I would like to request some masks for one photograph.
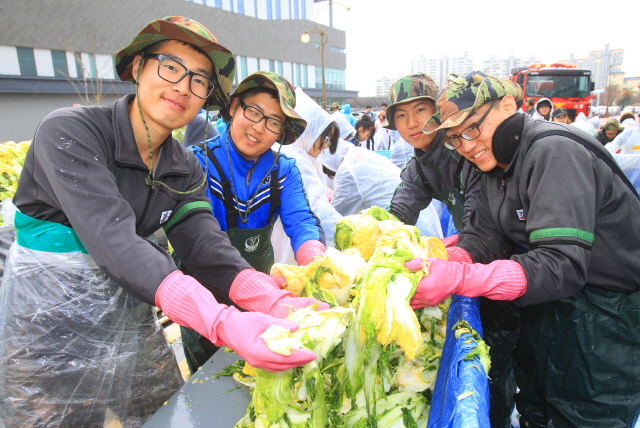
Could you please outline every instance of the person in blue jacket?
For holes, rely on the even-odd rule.
[[[301,265],[306,265],[315,257],[323,255],[326,249],[324,233],[319,220],[311,211],[295,160],[270,149],[276,142],[291,144],[303,133],[307,122],[295,112],[295,92],[291,84],[283,77],[273,72],[257,71],[242,81],[232,95],[229,109],[221,112],[226,122],[220,129],[220,135],[207,140],[206,144],[190,146],[208,178],[207,194],[210,198],[214,215],[234,246],[251,266],[258,271],[268,273],[274,262],[274,253],[270,239],[274,223],[280,216],[285,231],[290,238],[296,260]],[[193,330],[183,328],[183,342],[187,361],[193,373],[218,349]]]

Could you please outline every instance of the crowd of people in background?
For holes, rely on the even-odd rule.
[[[600,118],[593,114],[588,117],[583,113],[579,113],[574,117],[566,108],[554,106],[551,100],[547,98],[541,98],[537,101],[533,98],[524,99],[522,110],[534,119],[550,121],[574,126],[593,136],[604,145],[612,154],[640,154],[640,143],[638,134],[631,131],[638,126],[638,118],[632,111],[627,111],[617,118],[613,117],[608,119],[602,125]],[[373,151],[392,151],[391,159],[397,166],[402,167],[403,163],[401,159],[405,159],[404,164],[413,154],[409,146],[398,133],[382,126],[386,117],[387,103],[382,103],[376,113],[369,104],[359,113],[359,118],[354,117],[350,104],[343,105],[335,102],[331,105],[331,111],[335,117],[342,115],[354,128],[357,132],[344,140]],[[617,142],[613,140],[620,136]]]
[[[149,23],[114,58],[120,80],[136,83],[136,93],[124,96],[112,106],[73,107],[54,111],[39,124],[14,198],[18,236],[7,259],[0,305],[0,415],[8,427],[99,424],[110,408],[129,426],[139,427],[182,383],[173,355],[154,319],[153,304],[183,328],[185,353],[193,373],[222,345],[232,348],[254,367],[277,372],[313,361],[317,355],[303,348],[286,357],[270,351],[260,336],[271,324],[293,330],[299,325],[285,320],[291,308],[327,309],[327,304],[282,290],[282,284],[268,274],[274,262],[307,265],[331,248],[337,220],[373,206],[382,207],[425,235],[443,239],[449,260],[429,259],[429,275],[421,279],[409,304],[414,308],[435,306],[452,294],[478,298],[485,339],[490,348],[491,427],[508,427],[515,402],[524,427],[625,427],[637,419],[640,397],[638,366],[640,311],[640,197],[613,155],[640,154],[640,125],[631,111],[605,122],[555,106],[549,98],[526,99],[518,84],[477,71],[452,76],[442,89],[426,74],[410,74],[395,81],[377,113],[369,105],[356,121],[349,104],[332,103],[329,113],[283,76],[262,70],[249,75],[232,91],[234,57],[202,24],[177,15]],[[162,227],[172,244],[173,255],[146,239]],[[171,134],[186,125],[182,146]],[[405,263],[406,269],[422,269],[423,259]],[[58,363],[38,356],[57,354]],[[210,110],[221,114],[214,126]]]

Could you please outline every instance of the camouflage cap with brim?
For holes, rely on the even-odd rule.
[[[305,130],[307,123],[294,109],[296,105],[296,101],[294,88],[288,80],[282,76],[276,73],[268,71],[258,71],[246,77],[237,87],[231,96],[231,100],[249,89],[260,87],[274,89],[278,94],[280,107],[286,118],[283,145],[290,144],[296,141]],[[220,112],[226,120],[230,119],[228,108]]]
[[[435,105],[438,92],[438,88],[434,80],[429,76],[425,74],[410,74],[399,79],[390,87],[387,105],[387,113],[382,127],[387,128],[392,130],[396,130],[393,120],[393,108],[399,104],[413,101],[419,99],[427,99],[432,101]]]
[[[115,55],[115,64],[116,70],[121,80],[135,82],[132,73],[134,56],[142,53],[150,46],[158,42],[169,40],[176,40],[197,47],[206,53],[213,63],[214,73],[213,79],[214,83],[214,90],[207,100],[207,107],[212,110],[219,110],[228,106],[229,102],[229,96],[235,74],[235,57],[229,50],[217,42],[213,34],[200,23],[182,16],[169,16],[162,19],[155,20],[146,25],[133,39],[130,43]]]
[[[333,109],[339,109],[340,107],[340,106],[338,102],[334,102],[332,103],[330,108]]]
[[[562,115],[564,115],[568,116],[568,111],[564,108],[557,108],[553,110],[552,115],[553,118],[558,117]]]
[[[446,87],[441,90],[437,102],[437,113],[427,120],[423,128],[424,133],[432,133],[442,129],[455,127],[464,122],[469,115],[488,102],[502,98],[507,95],[512,95],[517,102],[523,101],[523,92],[519,85],[509,80],[496,78],[479,71],[472,71],[461,77],[454,74],[449,76],[449,81]]]

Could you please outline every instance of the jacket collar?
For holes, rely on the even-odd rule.
[[[147,171],[148,167],[144,164],[136,146],[131,123],[129,117],[128,106],[134,100],[135,94],[128,94],[116,101],[114,108],[114,117],[113,121],[115,140],[115,161],[117,164]],[[157,157],[154,153],[154,163],[158,161],[155,174],[157,178],[167,175],[180,175],[185,176],[190,173],[186,160],[186,152],[181,146],[177,140],[173,139],[172,135],[167,138],[160,147],[163,156],[159,157],[160,149]]]
[[[220,129],[219,142],[225,161],[228,153],[231,160],[231,167],[233,167],[233,173],[239,176],[246,177],[253,168],[254,172],[259,171],[259,175],[271,170],[274,160],[274,154],[271,149],[266,152],[256,161],[247,160],[240,155],[231,138],[229,130],[230,124],[227,123]],[[252,174],[251,183],[254,184],[254,180],[262,179],[262,177],[257,177],[256,174]],[[278,167],[276,165],[274,169]]]

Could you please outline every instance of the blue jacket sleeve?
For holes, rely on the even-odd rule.
[[[295,254],[302,244],[310,240],[317,240],[326,245],[324,233],[319,220],[311,210],[299,171],[293,162],[282,162],[282,159],[279,165],[285,169],[285,174],[280,176],[282,189],[281,198],[281,204],[278,211],[286,234],[290,237],[293,250]]]

